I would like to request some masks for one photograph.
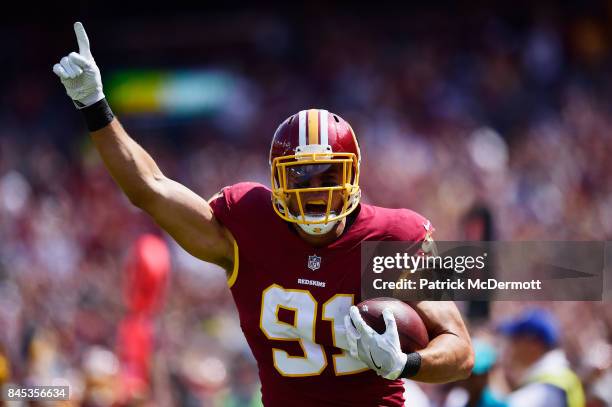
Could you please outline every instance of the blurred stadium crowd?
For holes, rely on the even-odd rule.
[[[125,16],[114,19],[112,31],[107,28],[109,18],[90,12],[81,17],[89,33],[93,51],[104,79],[125,68],[213,70],[234,77],[233,87],[221,106],[196,114],[114,109],[132,136],[149,150],[167,176],[179,180],[206,198],[226,185],[246,179],[269,184],[267,156],[271,136],[281,120],[300,109],[323,106],[351,122],[362,148],[362,187],[365,201],[381,206],[410,207],[432,219],[438,241],[473,237],[461,221],[474,205],[484,205],[492,212],[496,240],[611,240],[612,231],[612,2],[571,2],[561,7],[541,5],[464,7],[457,5],[370,13],[366,21],[357,15],[367,9],[302,10],[301,15],[272,11],[185,13],[164,18]],[[158,231],[148,218],[130,205],[108,175],[88,139],[85,128],[50,67],[70,47],[76,48],[70,21],[3,24],[0,37],[17,39],[7,52],[16,58],[2,67],[0,105],[0,383],[71,382],[74,400],[66,405],[103,406],[122,405],[116,328],[126,308],[120,291],[129,248],[141,233]],[[155,345],[150,390],[134,397],[133,404],[170,406],[257,405],[257,371],[237,321],[237,316],[220,270],[191,258],[169,241],[173,265],[165,305],[155,323]],[[608,303],[557,302],[536,304],[551,311],[560,322],[560,342],[575,371],[582,377],[589,407],[612,405],[612,309]],[[492,338],[492,328],[501,320],[535,304],[499,302],[470,324],[474,336]],[[444,406],[450,386],[422,385],[423,405]],[[31,50],[44,32],[49,43],[35,55]],[[508,392],[500,375],[492,381],[500,393]],[[119,96],[108,95],[112,106],[123,106]],[[500,338],[491,342],[503,354]],[[262,246],[273,256],[275,248]]]

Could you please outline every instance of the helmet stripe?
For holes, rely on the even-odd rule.
[[[318,135],[319,137],[319,111],[316,109],[310,109],[307,116],[308,120],[308,144],[310,145],[315,144],[319,144]]]
[[[326,110],[320,110],[321,117],[320,124],[320,144],[324,146],[328,145],[329,144],[328,139],[328,111]]]
[[[303,110],[299,112],[299,146],[305,146],[306,144],[306,111]]]

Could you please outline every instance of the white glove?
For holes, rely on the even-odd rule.
[[[80,22],[75,22],[74,28],[79,48],[79,53],[72,52],[67,56],[63,57],[58,64],[53,65],[53,72],[60,77],[62,84],[65,86],[67,94],[72,98],[77,108],[82,108],[94,104],[105,97],[103,91],[100,71],[96,64],[90,51],[90,47],[88,38],[84,28]]]
[[[398,378],[404,368],[407,360],[407,356],[401,349],[395,318],[391,310],[387,308],[383,310],[383,316],[386,327],[384,334],[379,334],[370,327],[362,318],[356,306],[351,306],[349,313],[351,318],[347,315],[344,320],[347,334],[347,340],[351,356],[358,358],[372,369],[375,370],[378,375],[390,380],[394,380]]]

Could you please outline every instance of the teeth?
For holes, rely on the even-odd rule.
[[[312,200],[314,201],[309,201],[306,203],[311,204],[320,205],[324,205],[326,204],[325,201],[321,200]]]

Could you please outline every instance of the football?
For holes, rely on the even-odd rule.
[[[408,353],[425,348],[429,342],[429,337],[424,323],[416,311],[409,305],[399,300],[392,298],[381,297],[367,300],[360,303],[357,306],[364,321],[377,332],[383,334],[386,328],[382,313],[385,308],[390,308],[394,314],[399,335],[401,347],[403,352]]]

